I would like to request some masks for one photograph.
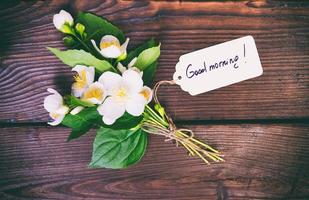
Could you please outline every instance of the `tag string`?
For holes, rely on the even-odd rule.
[[[158,82],[157,82],[154,87],[153,90],[154,95],[153,99],[154,97],[154,102],[160,105],[161,105],[158,99],[157,93],[160,86],[164,84],[176,85],[175,84],[177,83],[173,80],[169,80],[171,81],[166,80],[162,80]]]
[[[168,123],[168,130],[165,129],[165,130],[161,128],[156,131],[158,131],[157,134],[163,135],[167,137],[166,141],[173,140],[175,140],[178,147],[178,137],[174,137],[177,132],[182,132],[186,134],[188,136],[184,139],[186,140],[194,137],[194,133],[192,130],[183,128],[177,129],[177,128],[173,121],[171,117],[170,117],[165,113],[164,112],[164,117],[165,117]],[[158,98],[158,91],[160,87],[161,86],[165,84],[174,85],[177,83],[173,80],[163,80],[156,83],[153,89],[154,96],[153,98],[155,103],[161,106],[161,105]],[[158,128],[157,126],[156,128]]]
[[[158,91],[160,87],[165,84],[174,85],[177,83],[173,80],[169,81],[167,80],[163,80],[156,83],[153,89],[153,97],[155,104],[156,102],[155,109],[158,104],[157,112],[147,106],[144,112],[145,116],[144,120],[141,125],[141,129],[146,132],[151,134],[160,135],[166,137],[165,141],[175,141],[177,147],[180,144],[188,150],[189,155],[194,156],[199,156],[207,164],[209,164],[208,158],[216,162],[224,161],[222,157],[223,156],[220,152],[195,138],[194,137],[194,133],[192,130],[183,128],[177,128],[171,117],[168,116],[164,110],[164,109],[160,111],[161,108],[163,108],[160,103],[158,97]]]

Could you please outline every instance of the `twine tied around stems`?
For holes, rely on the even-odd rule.
[[[164,115],[165,119],[168,123],[168,127],[162,127],[162,126],[151,123],[147,123],[147,122],[142,125],[142,129],[149,133],[160,135],[167,137],[168,138],[164,141],[168,141],[172,140],[176,141],[176,145],[178,146],[178,143],[180,139],[181,138],[175,137],[176,132],[180,132],[184,133],[188,136],[182,140],[186,140],[194,137],[194,133],[193,131],[189,129],[181,128],[178,129],[174,123],[171,117],[169,117],[165,112]],[[164,84],[168,84],[172,85],[176,84],[174,80],[169,81],[167,80],[163,80],[156,83],[153,89],[153,96],[154,102],[160,106],[161,106],[157,95],[159,87]]]
[[[205,158],[208,158],[216,162],[224,161],[223,156],[220,152],[208,145],[203,142],[199,141],[198,139],[194,138],[194,133],[192,130],[184,128],[177,128],[173,121],[171,117],[168,116],[159,102],[157,93],[160,86],[164,84],[168,84],[172,85],[177,84],[173,80],[171,81],[163,80],[156,83],[153,89],[153,97],[155,104],[156,112],[147,105],[144,114],[145,118],[141,124],[141,129],[146,132],[151,134],[160,135],[166,137],[165,141],[169,141],[171,140],[175,141],[177,146],[180,144],[185,147],[188,151],[189,155],[193,156],[198,155],[207,165],[210,162]]]

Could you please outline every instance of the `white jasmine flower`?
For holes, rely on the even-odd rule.
[[[126,50],[129,40],[129,38],[127,38],[125,42],[121,45],[120,44],[119,40],[114,36],[110,35],[107,35],[103,36],[100,42],[100,50],[93,39],[91,41],[95,49],[103,56],[107,58],[118,58],[123,56],[125,57],[127,53]]]
[[[75,108],[71,110],[70,114],[75,115],[82,111],[84,108],[83,106],[79,106],[75,107]]]
[[[70,13],[66,12],[65,10],[61,10],[59,13],[54,15],[53,18],[53,23],[56,28],[62,32],[66,33],[70,33],[70,27],[73,26],[74,21]]]
[[[143,81],[139,73],[130,69],[123,72],[122,77],[118,74],[111,72],[105,72],[100,76],[99,81],[101,83],[106,87],[108,96],[101,106],[98,107],[98,111],[103,117],[102,119],[104,123],[109,125],[112,124],[125,113],[125,111],[134,116],[138,116],[142,114],[144,110],[145,106],[148,102],[150,94],[148,89],[143,88]],[[143,95],[145,92],[145,96]]]
[[[139,73],[142,78],[143,74],[143,71],[141,71],[136,67],[134,66],[137,60],[137,57],[136,57],[132,59],[129,63],[127,68],[123,66],[120,62],[118,62],[117,67],[118,70],[122,73],[128,69],[134,70],[135,71]]]
[[[95,71],[94,67],[89,67],[81,65],[77,65],[71,70],[77,72],[78,74],[74,76],[75,81],[72,86],[72,92],[75,97],[81,97],[89,85],[94,82]]]
[[[146,86],[145,85],[139,93],[144,98],[145,102],[145,104],[147,104],[152,100],[153,94],[152,90],[148,87]]]
[[[68,106],[64,105],[63,98],[56,90],[49,88],[46,90],[52,94],[44,98],[44,108],[49,112],[49,116],[55,121],[47,123],[51,125],[54,126],[55,126],[61,123],[65,116],[68,112],[69,110]]]
[[[83,94],[81,99],[85,101],[92,102],[90,103],[97,104],[102,104],[107,94],[106,90],[103,84],[102,84],[98,82],[94,82],[87,88]]]

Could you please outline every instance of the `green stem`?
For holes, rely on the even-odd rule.
[[[78,40],[83,47],[84,45],[84,49],[85,47],[89,53],[91,53],[91,49],[75,34],[77,33],[75,33],[70,35],[74,36],[74,38]]]
[[[155,112],[152,108],[147,105],[146,104],[146,109],[145,113],[146,112],[151,116],[157,120],[165,126],[168,127],[169,125],[164,119]]]
[[[189,155],[196,156],[200,157],[206,164],[210,164],[210,162],[205,158],[208,158],[213,161],[217,162],[225,160],[221,158],[221,154],[215,149],[214,149],[208,145],[194,138],[189,136],[183,132],[179,130],[174,133],[175,138],[173,137],[169,137],[167,134],[167,137],[172,138],[173,138],[178,142],[186,149],[188,150],[189,154]],[[169,123],[167,122],[165,117],[160,115],[148,105],[147,104],[144,113],[144,119],[142,123],[144,122],[148,122],[148,124],[151,128],[151,123],[156,129],[155,125],[163,128],[164,129],[168,129],[169,125]]]
[[[102,56],[95,51],[95,52],[92,51],[87,44],[80,39],[76,34],[75,32],[71,34],[68,34],[72,36],[88,51],[88,52],[100,59],[103,59],[101,58],[105,59]],[[116,66],[112,66],[112,68],[111,68],[113,72],[118,73],[120,72],[114,67]],[[109,61],[107,62],[112,62],[110,61]]]
[[[144,113],[144,121],[149,121],[156,124],[160,126],[161,126],[165,127],[161,124],[163,123],[161,123],[150,115],[149,113],[145,112]]]

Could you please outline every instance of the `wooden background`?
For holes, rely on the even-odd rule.
[[[301,1],[290,2],[272,1],[205,2],[125,1],[19,1],[11,0],[0,2],[0,54],[1,58],[0,77],[0,199],[200,199],[309,199],[309,25],[309,2]],[[177,147],[158,136],[150,136],[147,153],[140,163],[124,170],[88,169],[87,165],[90,159],[94,131],[77,141],[65,143],[70,130],[62,127],[47,127],[48,116],[42,106],[43,98],[47,95],[46,88],[51,87],[63,92],[68,92],[72,74],[68,68],[46,50],[46,46],[64,48],[61,40],[62,34],[55,29],[52,23],[52,16],[62,8],[74,13],[81,10],[94,12],[111,20],[122,28],[131,39],[130,48],[153,36],[162,42],[162,54],[155,80],[171,79],[178,56],[188,52],[247,35],[252,35],[255,39],[265,73],[260,77],[193,97],[182,91],[177,86],[163,87],[160,93],[160,99],[180,127],[188,127],[195,131],[197,136],[225,153],[226,162],[209,166],[204,165],[200,159],[187,157],[183,149]]]

